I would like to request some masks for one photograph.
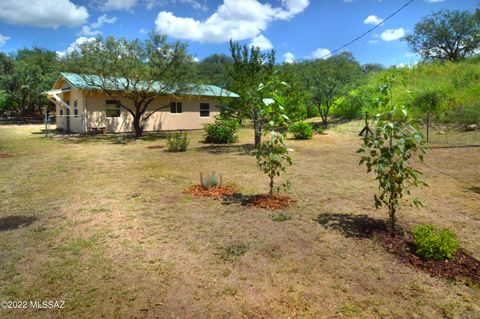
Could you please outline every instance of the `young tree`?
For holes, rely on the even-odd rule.
[[[374,118],[375,132],[373,135],[369,134],[364,137],[363,146],[356,152],[362,154],[360,164],[366,164],[368,172],[374,171],[377,180],[379,184],[380,194],[374,195],[375,205],[377,209],[384,205],[388,206],[391,235],[395,237],[396,229],[396,216],[400,203],[405,194],[410,195],[410,186],[427,185],[419,179],[421,172],[413,168],[410,162],[412,158],[418,154],[419,159],[423,161],[423,155],[425,152],[422,135],[415,126],[412,119],[404,107],[394,107],[393,110],[379,114]],[[414,198],[412,202],[417,206],[421,204],[418,199]]]
[[[440,60],[459,61],[467,56],[475,53],[480,47],[480,15],[467,11],[460,11],[442,10],[426,17],[420,22],[416,24],[414,31],[411,35],[407,35],[405,39],[412,51],[418,54],[425,60]]]
[[[328,126],[328,119],[334,100],[347,91],[348,87],[354,83],[362,74],[361,68],[358,62],[353,57],[350,53],[344,52],[340,54],[329,58],[325,60],[318,60],[305,63],[304,70],[302,77],[305,84],[311,95],[311,103],[317,107],[323,122],[324,126]]]
[[[230,41],[230,49],[233,60],[233,67],[231,68],[232,90],[241,96],[237,100],[238,107],[240,110],[241,116],[251,118],[254,128],[254,138],[255,146],[259,146],[261,141],[262,127],[265,121],[261,112],[262,102],[258,93],[258,87],[260,83],[266,83],[272,75],[274,71],[275,59],[275,51],[273,50],[267,53],[262,53],[258,47],[252,47],[250,48],[246,45],[241,46],[240,44]]]
[[[147,120],[154,114],[167,106],[163,105],[152,110],[148,107],[158,96],[169,95],[173,98],[187,91],[195,89],[193,85],[188,83],[189,78],[193,73],[192,63],[193,59],[186,53],[186,45],[178,42],[171,44],[166,42],[166,36],[151,33],[147,40],[128,40],[123,38],[117,39],[110,37],[104,39],[100,37],[93,41],[81,44],[78,51],[74,51],[66,57],[66,64],[69,70],[78,73],[88,86],[95,88],[107,95],[132,116],[135,133],[136,137],[141,137]],[[122,102],[121,98],[129,100],[131,105]]]
[[[274,190],[274,179],[286,170],[286,164],[292,165],[292,160],[289,155],[288,148],[286,144],[286,135],[289,119],[286,113],[285,104],[286,102],[284,92],[288,85],[281,81],[275,76],[272,80],[260,85],[258,92],[262,97],[262,105],[260,111],[262,118],[265,119],[265,124],[262,128],[262,134],[265,138],[258,147],[255,153],[256,158],[259,166],[265,174],[267,174],[270,180],[269,187],[269,194],[273,196]]]

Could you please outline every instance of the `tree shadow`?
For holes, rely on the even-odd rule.
[[[333,229],[339,231],[347,237],[362,238],[371,238],[377,232],[385,232],[388,228],[386,223],[382,220],[375,219],[365,215],[341,214],[335,214],[325,213],[320,215],[314,220],[321,225],[329,229]]]
[[[141,138],[136,138],[134,134],[122,134],[118,133],[114,134],[97,135],[85,134],[57,134],[54,139],[61,142],[71,144],[103,143],[119,144],[123,144],[132,143],[138,140],[145,141],[154,141],[166,139],[168,133],[159,132],[157,133],[146,133]]]
[[[218,144],[210,144],[212,145],[207,145],[197,148],[197,150],[207,152],[213,154],[221,154],[236,153],[239,155],[251,155],[251,151],[255,149],[255,146],[252,144],[243,144],[239,145],[231,144],[226,144],[222,145]]]
[[[480,187],[478,186],[470,186],[472,187],[468,188],[468,190],[475,193],[480,194]]]
[[[33,216],[11,215],[0,218],[0,231],[6,231],[28,226],[38,219],[37,218]]]

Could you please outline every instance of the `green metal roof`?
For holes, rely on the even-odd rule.
[[[95,75],[86,75],[82,74],[61,72],[59,78],[62,77],[78,90],[100,90],[102,86],[102,77]],[[185,93],[184,91],[179,95],[218,97],[228,97],[237,98],[239,95],[217,86],[213,85],[200,85],[190,84]],[[106,78],[106,86],[112,90],[118,90],[123,87],[127,87],[127,79],[119,77]],[[157,91],[162,90],[162,85],[160,81],[152,83],[151,91]],[[166,94],[171,94],[175,93],[173,90],[163,92]],[[142,86],[147,87],[148,82],[143,83],[145,84],[139,83],[140,87]]]

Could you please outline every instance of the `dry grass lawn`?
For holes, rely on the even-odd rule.
[[[65,300],[65,310],[0,309],[1,318],[480,318],[480,286],[463,279],[455,281],[433,277],[400,261],[376,242],[355,231],[355,225],[367,218],[386,219],[385,211],[374,209],[372,195],[376,188],[373,177],[366,174],[355,153],[360,141],[355,135],[358,127],[346,124],[323,135],[315,135],[313,141],[290,141],[294,162],[287,175],[292,184],[290,195],[298,201],[288,209],[278,212],[232,205],[226,206],[213,199],[196,198],[182,193],[182,189],[198,182],[199,171],[220,173],[245,194],[266,193],[268,180],[258,169],[254,158],[246,153],[253,136],[250,130],[242,130],[240,142],[231,146],[211,147],[202,143],[202,132],[192,133],[189,150],[184,153],[171,153],[161,148],[151,147],[165,145],[165,139],[150,137],[138,142],[131,140],[126,144],[115,144],[116,137],[82,138],[46,138],[39,134],[41,126],[0,126],[0,153],[5,154],[0,161],[0,300]],[[424,201],[425,207],[420,209],[404,207],[399,214],[400,224],[409,228],[421,223],[434,223],[454,230],[463,246],[476,258],[480,258],[480,148],[436,149],[428,153],[425,164],[418,164],[430,187],[415,191]],[[281,213],[292,218],[283,222],[276,215]],[[319,220],[328,221],[330,227],[320,224]]]

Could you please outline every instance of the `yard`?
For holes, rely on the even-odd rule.
[[[268,181],[256,166],[255,157],[247,155],[253,133],[245,128],[241,132],[240,142],[234,145],[213,147],[202,143],[202,132],[192,132],[189,150],[184,153],[171,153],[162,148],[166,142],[162,137],[148,136],[137,142],[127,139],[127,144],[116,144],[117,136],[96,137],[46,138],[40,133],[42,126],[0,126],[0,300],[65,300],[65,309],[0,309],[1,318],[341,318],[480,318],[480,286],[468,280],[450,280],[434,277],[399,260],[373,239],[358,230],[358,225],[387,219],[387,212],[374,209],[372,196],[376,189],[373,177],[358,165],[358,124],[346,123],[315,137],[312,141],[289,141],[294,162],[286,175],[293,185],[289,195],[298,200],[289,208],[280,212],[234,205],[222,205],[220,201],[183,195],[182,190],[198,182],[200,172],[218,172],[245,194],[267,193]],[[417,164],[430,187],[414,191],[424,200],[425,208],[401,207],[399,223],[407,229],[422,223],[432,223],[454,230],[462,246],[474,256],[480,259],[480,148],[435,148],[428,151],[425,164]],[[474,132],[464,138],[480,141],[479,132]],[[292,216],[290,220],[279,223],[277,214]]]

